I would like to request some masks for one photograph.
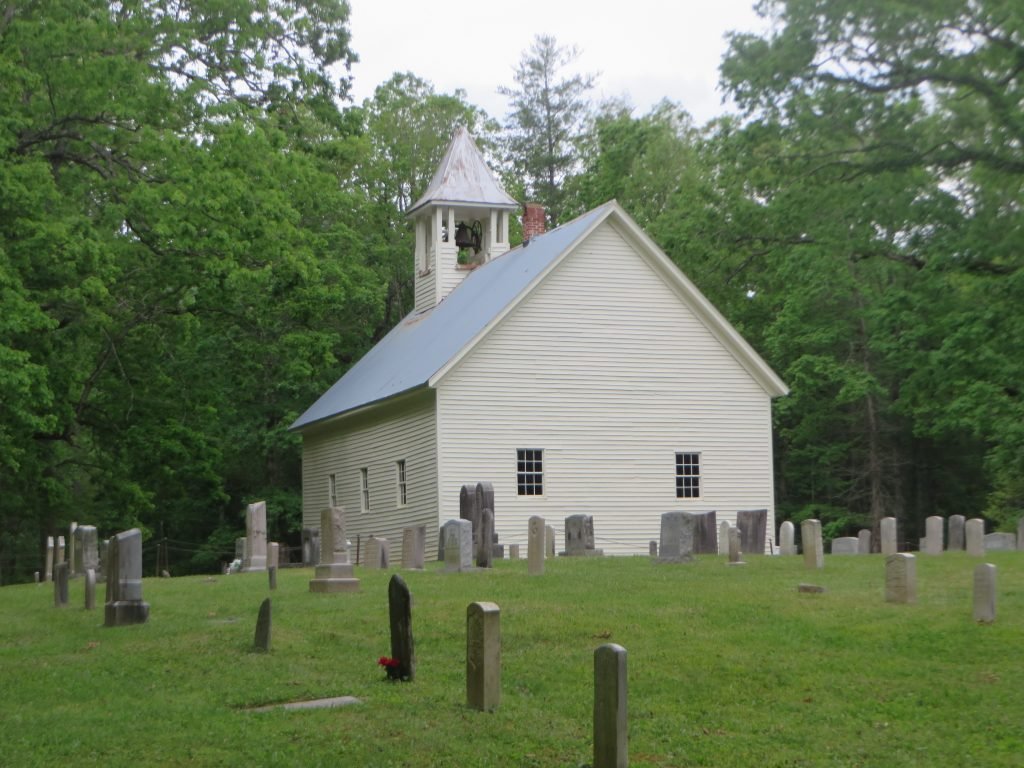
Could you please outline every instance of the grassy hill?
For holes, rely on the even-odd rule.
[[[56,609],[50,585],[18,585],[0,591],[0,766],[239,765],[354,766],[582,766],[590,763],[594,648],[615,641],[628,650],[630,758],[634,766],[1020,766],[1024,757],[1024,666],[1019,659],[1024,628],[1024,553],[998,552],[985,557],[999,567],[998,618],[992,626],[972,622],[972,576],[976,560],[959,553],[917,558],[919,597],[916,605],[891,605],[883,601],[884,561],[881,556],[827,557],[824,571],[806,571],[800,558],[750,558],[747,567],[726,567],[724,558],[705,556],[692,565],[657,565],[645,558],[549,559],[545,576],[527,577],[525,560],[499,562],[493,571],[444,575],[433,562],[425,572],[402,572],[413,593],[418,679],[408,684],[386,682],[375,660],[389,652],[387,573],[358,570],[363,591],[352,595],[309,594],[310,569],[282,571],[277,592],[269,593],[265,573],[145,580],[144,594],[152,609],[148,625],[104,629],[101,609],[85,612],[82,579],[72,582],[70,607]],[[470,601],[489,600],[502,606],[502,704],[494,714],[465,708],[465,615]],[[357,696],[364,703],[332,710],[250,712],[257,705],[342,695]],[[273,646],[269,655],[251,652],[258,605],[269,594],[273,601]],[[825,594],[798,594],[801,581],[824,585]]]

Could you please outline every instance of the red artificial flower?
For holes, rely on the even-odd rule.
[[[400,660],[392,658],[385,656],[383,656],[378,659],[378,664],[386,668],[394,668],[400,666]]]

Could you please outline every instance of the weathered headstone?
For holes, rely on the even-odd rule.
[[[694,541],[693,550],[694,554],[718,554],[718,538],[717,515],[716,511],[705,511],[703,512],[690,512],[694,520],[694,528],[693,537]]]
[[[858,548],[858,554],[862,554],[864,555],[871,554],[872,542],[872,533],[870,529],[861,529],[858,533],[858,539],[859,543]]]
[[[476,565],[481,568],[491,568],[494,552],[493,548],[494,528],[494,520],[493,511],[488,507],[484,507],[480,513],[480,530],[479,541],[476,556]]]
[[[806,567],[820,569],[824,567],[823,546],[821,527],[820,521],[815,519],[808,519],[801,522],[801,543],[803,551],[804,563]]]
[[[68,587],[69,575],[69,564],[66,562],[60,562],[55,566],[54,573],[54,603],[56,607],[61,607],[67,605],[69,601]]]
[[[996,565],[984,563],[976,566],[974,571],[973,590],[973,615],[974,621],[982,623],[991,623],[995,621],[996,615]]]
[[[628,768],[628,710],[627,653],[625,648],[616,644],[607,644],[596,648],[594,655],[594,751],[593,768]]]
[[[547,528],[544,518],[537,516],[530,516],[528,523],[528,575],[543,575],[545,568]]]
[[[142,600],[142,535],[139,529],[134,528],[117,534],[111,538],[108,547],[107,582],[104,624],[109,627],[145,623],[148,619],[150,605]]]
[[[420,570],[424,569],[426,528],[423,524],[419,526],[408,526],[403,528],[402,549],[402,569]]]
[[[694,544],[695,522],[694,517],[689,512],[664,512],[661,517],[660,543],[658,549],[659,553],[658,560],[663,563],[690,563],[694,561]]]
[[[1017,549],[1016,533],[996,532],[984,535],[984,548],[986,552],[991,551],[1008,551]]]
[[[982,557],[985,551],[984,532],[984,520],[980,518],[974,518],[967,521],[965,525],[966,548],[968,556]]]
[[[897,553],[886,557],[885,584],[885,601],[897,603],[916,603],[917,588],[915,555],[907,553]]]
[[[730,523],[726,521],[722,521],[719,525],[718,540],[718,555],[728,555],[729,551],[729,531],[731,527]]]
[[[859,554],[860,548],[860,541],[858,537],[839,537],[832,540],[831,545],[831,555],[855,555]]]
[[[940,516],[929,516],[926,520],[926,529],[925,542],[923,551],[927,554],[932,555],[941,555],[944,549],[944,519]]]
[[[277,573],[278,569],[277,566],[272,565],[267,567],[268,579],[268,586],[271,591],[275,591],[277,588]]]
[[[370,570],[389,569],[390,552],[389,543],[386,538],[379,538],[375,536],[370,536],[365,545],[365,554],[363,558],[363,565],[366,569]]]
[[[575,514],[565,518],[565,556],[594,556],[603,554],[603,550],[595,548],[594,524],[592,516],[583,514]]]
[[[649,556],[653,558],[658,558],[658,540],[649,540]]]
[[[516,560],[520,559],[520,548],[519,544],[509,544],[509,560]]]
[[[499,706],[501,690],[501,655],[500,610],[498,605],[490,602],[475,602],[468,605],[467,614],[466,687],[467,695],[467,704],[470,708],[482,711],[493,711]]]
[[[94,569],[90,568],[85,571],[84,592],[84,601],[86,610],[91,610],[95,609],[96,603],[96,573]]]
[[[477,492],[477,488],[476,484],[464,484],[460,490],[460,519],[471,521],[473,536],[473,552],[476,552],[479,545],[480,512],[482,508],[478,506]]]
[[[779,535],[781,555],[786,556],[797,555],[797,548],[795,542],[795,527],[791,521],[784,521],[780,526],[780,531]]]
[[[767,537],[767,509],[759,509],[755,510],[738,510],[737,515],[737,527],[740,531],[741,541],[741,551],[748,555],[761,555],[765,553]]]
[[[46,551],[45,572],[44,581],[52,581],[53,577],[54,556],[55,552],[54,538],[48,535],[46,543]]]
[[[56,566],[56,563],[65,562],[65,541],[63,536],[58,536],[56,542],[55,558],[54,563]]]
[[[319,537],[320,562],[315,568],[314,577],[309,583],[310,591],[322,593],[355,592],[359,590],[359,579],[354,577],[354,570],[349,558],[349,554],[345,532],[345,513],[342,507],[329,507],[321,511],[321,527]]]
[[[415,649],[412,628],[412,600],[410,590],[401,575],[395,573],[389,581],[388,592],[391,647],[391,657],[399,662],[396,675],[399,680],[413,682],[415,675]]]
[[[898,553],[897,522],[895,517],[884,517],[880,522],[880,545],[881,553],[886,556]]]
[[[76,563],[83,575],[89,570],[97,570],[99,566],[98,535],[96,527],[91,525],[83,525],[77,527],[74,534],[76,541],[75,547],[76,557]]]
[[[304,566],[316,566],[320,561],[320,530],[316,528],[303,528],[302,533],[302,561]]]
[[[243,572],[254,572],[265,571],[267,566],[267,538],[266,501],[258,501],[248,505],[246,511],[246,550],[242,565]]]
[[[554,527],[550,525],[545,525],[545,555],[549,558],[554,558],[556,555],[557,544],[556,546],[556,533]]]
[[[963,515],[955,514],[948,517],[948,538],[947,549],[950,551],[963,551],[965,547],[965,524],[966,520]]]
[[[728,562],[729,565],[746,565],[742,558],[742,538],[740,530],[734,526],[730,526],[728,534],[729,557]]]
[[[69,565],[69,577],[73,578],[80,574],[78,562],[79,560],[77,553],[77,543],[75,533],[78,527],[77,522],[70,522],[69,527],[67,541],[67,561]]]
[[[277,542],[269,542],[267,548],[267,567],[268,569],[272,567],[276,568],[280,566],[280,544]]]
[[[447,521],[443,527],[444,540],[445,570],[449,572],[453,572],[469,570],[472,566],[473,543],[472,522],[464,519]]]
[[[261,652],[269,652],[271,647],[271,599],[268,597],[263,600],[260,606],[256,625],[254,643],[255,650]]]

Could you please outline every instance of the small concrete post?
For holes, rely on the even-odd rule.
[[[500,703],[501,683],[501,658],[500,607],[492,602],[474,602],[469,605],[467,611],[467,641],[466,664],[467,705],[471,708],[483,711],[494,711]]]
[[[544,518],[537,516],[530,516],[528,523],[528,575],[542,575],[544,571],[546,552],[546,527]]]
[[[983,623],[991,623],[995,621],[996,613],[996,565],[984,563],[976,566],[974,571],[973,594],[973,617],[976,622]]]

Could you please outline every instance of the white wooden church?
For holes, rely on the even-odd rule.
[[[415,309],[292,424],[303,437],[303,524],[315,528],[325,505],[344,506],[348,536],[384,536],[396,547],[405,526],[426,524],[428,557],[436,550],[439,524],[459,516],[460,486],[486,480],[494,485],[496,529],[503,543],[525,543],[528,517],[538,514],[554,527],[561,546],[566,515],[593,514],[597,547],[610,554],[646,553],[649,540],[658,539],[662,512],[716,510],[718,519],[734,522],[737,510],[767,508],[769,536],[774,529],[771,400],[789,391],[780,378],[614,200],[545,233],[542,210],[527,206],[523,246],[509,250],[509,217],[520,208],[494,178],[468,132],[458,130],[425,194],[409,211],[415,230]]]

